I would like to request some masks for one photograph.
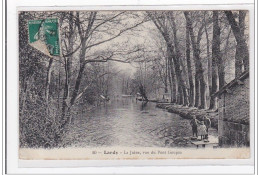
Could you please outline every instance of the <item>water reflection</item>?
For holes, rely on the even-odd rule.
[[[141,105],[141,111],[145,110],[146,107],[148,102],[147,101],[143,101]]]
[[[124,99],[111,100],[110,102],[91,111],[85,116],[80,118],[71,126],[71,130],[66,138],[69,142],[71,138],[72,145],[81,147],[116,146],[141,146],[152,147],[154,146],[165,147],[165,136],[167,128],[172,127],[176,127],[175,136],[181,135],[182,130],[178,129],[179,125],[178,120],[184,120],[177,115],[169,113],[166,111],[155,107],[155,103],[136,101],[135,98],[122,98]],[[187,126],[189,122],[185,121],[181,123]]]

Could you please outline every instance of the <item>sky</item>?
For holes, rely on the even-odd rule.
[[[158,31],[156,27],[153,23],[152,21],[148,21],[131,30],[124,33],[120,36],[113,40],[95,47],[92,51],[98,51],[102,49],[111,48],[111,46],[118,47],[119,49],[128,50],[135,50],[134,48],[137,46],[149,48],[154,47],[154,37],[155,37],[154,33]],[[136,70],[137,65],[134,63],[130,63],[132,64],[117,62],[113,62],[113,63],[118,69],[131,75],[133,75]],[[122,18],[124,18],[123,23],[125,23],[129,26],[133,26],[134,25],[142,20],[143,20],[143,15],[146,13],[138,11],[138,12],[133,11],[131,14],[141,16],[134,19],[134,18],[129,17],[122,15]],[[124,60],[127,58],[123,58],[124,57],[120,56],[116,57],[116,59]],[[111,13],[109,12],[102,12],[105,13]],[[115,32],[116,33],[119,31]]]

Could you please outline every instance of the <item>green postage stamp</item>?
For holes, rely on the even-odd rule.
[[[31,45],[45,54],[51,57],[54,56],[59,56],[60,54],[59,34],[59,29],[58,20],[57,18],[55,19],[50,19],[34,20],[30,20],[28,21],[29,41],[30,45]]]

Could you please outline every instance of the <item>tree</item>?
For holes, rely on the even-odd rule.
[[[181,69],[180,78],[180,87],[183,95],[184,96],[179,98],[183,98],[183,105],[187,106],[189,102],[188,100],[188,96],[187,92],[186,83],[185,85],[187,75],[186,70],[186,69],[183,63],[183,59],[179,47],[180,49],[179,42],[177,36],[177,29],[173,12],[169,12],[167,17],[171,25],[171,27],[173,31],[173,39],[175,48],[176,56],[176,60],[179,60],[180,65]]]
[[[80,92],[80,88],[86,65],[90,63],[96,62],[100,63],[110,61],[122,61],[117,59],[112,59],[115,55],[113,52],[105,53],[104,52],[96,56],[87,55],[87,51],[88,51],[92,48],[113,40],[130,30],[131,30],[147,21],[143,19],[132,25],[126,26],[114,19],[121,17],[120,16],[126,12],[120,12],[106,16],[101,15],[100,18],[103,20],[96,20],[98,13],[94,11],[92,12],[78,12],[74,15],[70,13],[69,18],[69,28],[70,28],[68,36],[68,46],[64,41],[64,44],[68,51],[66,55],[62,56],[65,57],[72,56],[72,54],[79,50],[79,68],[77,72],[75,83],[73,86],[70,99],[68,96],[68,88],[67,84],[69,83],[70,62],[67,62],[69,58],[65,58],[66,63],[65,70],[67,79],[65,85],[64,97],[63,102],[63,114],[62,118],[63,124],[63,128],[70,120],[70,115],[66,116],[65,111],[69,112],[71,108],[75,103],[82,95],[87,88],[83,88],[83,92]],[[113,30],[113,26],[117,33],[113,35],[100,32],[99,29],[110,28],[110,30]],[[77,48],[72,51],[73,46],[73,42],[74,34],[78,39],[79,44]],[[104,39],[99,39],[95,40],[95,38],[100,38],[100,35],[109,35],[109,37]],[[117,29],[114,23],[123,27]],[[74,24],[71,24],[73,20]],[[75,34],[75,29],[77,33]]]
[[[206,90],[205,86],[205,82],[204,78],[202,65],[200,55],[199,43],[200,43],[202,32],[204,26],[203,25],[201,26],[197,36],[197,43],[196,40],[194,33],[191,19],[188,11],[185,11],[184,13],[187,23],[187,28],[188,28],[191,40],[191,42],[193,50],[194,59],[196,72],[195,75],[195,107],[204,108],[205,108],[206,99],[205,90]],[[199,93],[200,95],[200,107],[199,104]]]
[[[192,71],[191,67],[190,50],[190,37],[188,24],[186,19],[186,58],[188,71],[189,87],[189,105],[190,107],[194,106],[194,87]]]
[[[69,95],[69,91],[71,76],[71,70],[73,55],[77,49],[74,52],[73,48],[75,40],[76,31],[76,26],[74,22],[74,18],[75,18],[74,12],[70,11],[67,15],[67,13],[65,13],[63,18],[67,18],[68,20],[68,31],[65,30],[64,32],[63,41],[65,47],[63,52],[67,53],[65,54],[63,54],[64,62],[64,70],[65,74],[64,89],[62,105],[62,115],[64,121],[66,119],[64,118],[66,113],[67,101]],[[67,43],[66,41],[67,39]]]
[[[218,11],[213,11],[213,30],[212,49],[212,64],[211,68],[212,76],[212,87],[210,95],[211,94],[217,93],[216,92],[218,88],[217,85],[217,72],[219,72],[219,79],[221,79],[221,80],[225,77],[221,76],[225,74],[221,73],[221,68],[220,70],[221,65],[216,63],[219,63],[224,64],[221,62],[220,47],[220,28],[218,24]],[[215,105],[216,107],[216,102],[214,97],[211,96],[210,100],[210,104],[209,109],[214,109]],[[219,68],[219,71],[216,70]]]
[[[170,33],[168,28],[167,27],[165,22],[166,18],[165,18],[163,13],[162,16],[157,16],[159,15],[155,13],[153,14],[149,12],[147,12],[149,16],[152,20],[155,25],[162,35],[167,45],[167,48],[171,70],[170,70],[172,73],[172,75],[174,70],[176,76],[178,96],[177,101],[178,104],[187,104],[187,96],[185,87],[184,82],[182,79],[182,74],[180,60],[179,55],[176,55],[181,53],[177,52],[179,53],[176,52],[176,48],[174,45],[173,41],[170,37]],[[174,87],[173,83],[172,86],[173,87]],[[175,66],[173,67],[171,67],[171,66]],[[174,82],[174,80],[171,81]],[[178,51],[178,47],[177,50]]]
[[[225,11],[226,16],[236,40],[236,46],[235,65],[235,71],[236,77],[240,75],[242,72],[242,67],[244,67],[244,70],[249,70],[249,57],[248,46],[247,46],[244,34],[245,23],[244,25],[245,17],[245,11],[239,11],[239,25],[236,21],[234,15],[231,11]]]

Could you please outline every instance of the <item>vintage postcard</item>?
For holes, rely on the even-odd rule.
[[[250,41],[249,10],[165,10],[131,11],[115,10],[105,11],[91,10],[29,11],[19,10],[18,14],[19,40],[19,159],[24,160],[110,160],[121,159],[125,160],[160,159],[249,159],[251,155],[250,147],[252,143],[250,130],[253,117],[250,112],[251,101],[250,70],[251,61],[250,57]]]

